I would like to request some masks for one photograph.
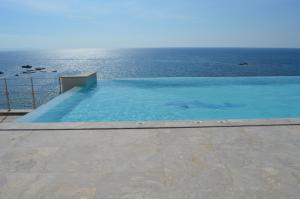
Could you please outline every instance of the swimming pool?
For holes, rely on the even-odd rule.
[[[266,119],[277,118],[295,118],[300,117],[300,77],[206,77],[196,77],[188,78],[156,78],[134,79],[98,80],[97,86],[86,88],[75,88],[65,93],[18,120],[20,122],[104,122],[127,121],[151,121],[174,120],[212,120],[235,119],[258,119],[262,118]]]

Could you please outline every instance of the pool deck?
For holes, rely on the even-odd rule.
[[[300,193],[300,119],[280,120],[200,122],[126,123],[113,124],[94,123],[62,124],[16,124],[12,122],[4,122],[0,124],[0,198],[10,199],[29,198],[58,199],[78,198],[93,199],[124,199],[182,199],[186,198],[197,199],[299,199]]]

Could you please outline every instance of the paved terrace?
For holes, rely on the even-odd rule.
[[[162,128],[120,129],[98,129],[91,123],[92,129],[85,130],[78,128],[72,130],[68,128],[59,130],[54,125],[49,125],[53,130],[41,130],[42,125],[37,128],[30,127],[22,128],[11,123],[1,123],[0,128],[0,198],[7,199],[66,199],[70,198],[101,199],[202,199],[299,199],[300,195],[300,126],[296,125],[254,126],[228,126],[218,127],[202,126],[187,128],[166,127]]]

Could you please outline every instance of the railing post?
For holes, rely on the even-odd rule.
[[[62,94],[62,87],[61,82],[61,78],[60,77],[58,78],[59,84],[59,94]]]
[[[10,100],[9,95],[7,81],[5,77],[4,79],[4,86],[6,98],[7,104],[7,108],[9,112],[11,109]]]
[[[30,79],[31,83],[32,97],[32,106],[34,110],[36,107],[36,102],[34,88],[33,82],[33,78],[31,77]]]

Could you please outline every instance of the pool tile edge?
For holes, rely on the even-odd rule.
[[[211,121],[168,121],[146,122],[90,122],[68,123],[6,123],[0,124],[0,131],[11,130],[83,130],[120,129],[147,129],[180,128],[198,128],[221,127],[231,127],[254,126],[275,126],[296,125],[300,125],[300,118],[291,118],[289,119],[270,119],[248,120],[233,120]]]

